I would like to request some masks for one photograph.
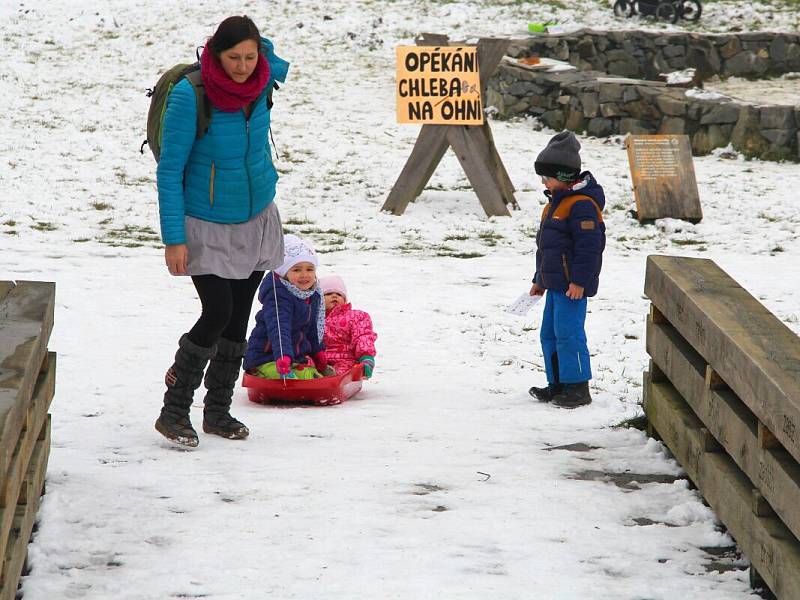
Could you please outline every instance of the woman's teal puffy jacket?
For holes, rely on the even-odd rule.
[[[270,64],[270,78],[264,90],[254,103],[249,119],[245,118],[245,111],[223,112],[212,107],[210,126],[202,139],[196,139],[197,108],[194,90],[188,80],[181,80],[169,94],[164,118],[160,158],[157,170],[157,180],[162,240],[167,245],[185,243],[184,215],[218,223],[241,223],[249,220],[273,201],[278,176],[272,161],[269,141],[270,111],[267,105],[267,94],[275,80],[284,82],[290,64],[274,55],[272,42],[262,37],[262,52]]]

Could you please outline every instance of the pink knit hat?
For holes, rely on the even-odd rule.
[[[340,276],[334,275],[320,278],[319,283],[322,290],[323,294],[332,293],[339,293],[347,300],[347,290],[343,280]]]

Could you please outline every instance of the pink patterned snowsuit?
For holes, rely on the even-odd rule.
[[[326,317],[324,340],[328,362],[338,374],[348,371],[363,355],[375,356],[376,350],[374,345],[377,335],[373,330],[371,318],[366,312],[352,309],[350,303],[333,307]]]

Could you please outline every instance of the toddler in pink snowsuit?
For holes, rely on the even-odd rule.
[[[375,341],[378,335],[373,331],[371,318],[366,312],[352,309],[347,300],[347,290],[341,277],[334,275],[320,278],[319,284],[324,295],[326,314],[324,341],[328,362],[339,375],[349,370],[357,363],[363,364],[365,377],[371,377],[375,364]]]

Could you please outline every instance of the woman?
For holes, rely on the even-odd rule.
[[[279,213],[273,201],[277,177],[268,140],[270,120],[269,92],[276,81],[284,81],[289,64],[275,55],[271,41],[261,37],[255,23],[245,15],[226,18],[206,44],[201,57],[201,79],[212,111],[208,132],[197,140],[197,101],[191,83],[184,78],[171,90],[166,107],[157,176],[161,229],[167,267],[172,275],[190,275],[202,305],[201,316],[193,327],[180,338],[174,364],[167,370],[164,405],[154,427],[168,439],[185,446],[197,446],[199,440],[188,415],[195,391],[205,379],[203,431],[231,439],[244,439],[250,434],[246,426],[229,414],[231,401],[247,345],[245,341],[253,297],[265,271],[280,266],[283,260],[283,237]]]

